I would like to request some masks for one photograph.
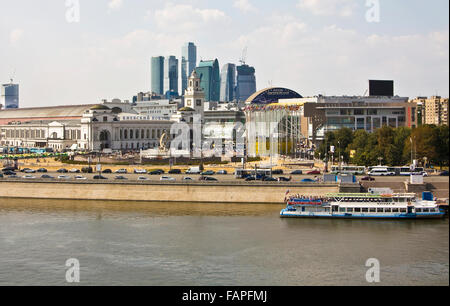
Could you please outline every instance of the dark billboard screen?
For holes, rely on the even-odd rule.
[[[369,95],[372,96],[394,96],[394,81],[386,80],[369,80]]]

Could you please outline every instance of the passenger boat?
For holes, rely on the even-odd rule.
[[[281,211],[280,216],[283,218],[314,218],[381,219],[433,219],[442,218],[446,215],[439,208],[431,193],[424,193],[422,199],[416,198],[415,194],[407,193],[402,194],[330,194],[324,197],[290,196],[287,195],[286,199],[287,207]]]

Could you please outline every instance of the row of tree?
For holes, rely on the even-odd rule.
[[[340,155],[344,162],[362,166],[373,166],[381,163],[391,166],[402,166],[411,164],[413,159],[418,160],[420,164],[425,164],[443,167],[449,165],[449,126],[444,126],[425,125],[412,129],[405,127],[393,128],[385,126],[371,133],[364,130],[359,130],[355,131],[345,128],[332,132],[327,132],[324,141],[316,151],[316,158],[328,158],[330,161],[333,156],[337,162]],[[335,150],[334,154],[331,153],[331,146],[335,146]]]

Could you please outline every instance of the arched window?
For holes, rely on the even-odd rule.
[[[124,130],[124,139],[128,139],[128,130]]]

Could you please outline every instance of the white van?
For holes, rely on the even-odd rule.
[[[186,174],[201,174],[202,170],[201,172],[200,167],[193,167],[189,168],[186,172]]]
[[[367,174],[370,176],[395,176],[395,172],[387,170],[389,169],[387,168],[382,168],[378,167],[373,169]]]

